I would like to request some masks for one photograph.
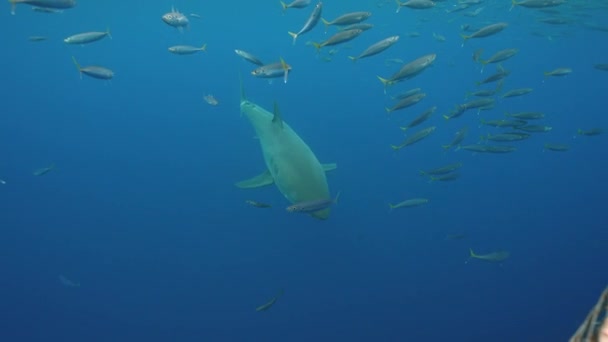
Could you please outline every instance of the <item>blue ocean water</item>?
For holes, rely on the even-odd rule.
[[[393,1],[324,1],[324,18],[331,19],[350,11],[371,11],[374,28],[330,54],[327,46],[318,54],[306,41],[323,41],[336,31],[320,25],[293,44],[286,32],[300,29],[313,8],[282,10],[277,1],[196,2],[192,1],[84,1],[60,14],[40,14],[21,4],[12,17],[9,4],[1,11],[3,120],[0,129],[0,200],[1,302],[0,341],[563,341],[573,334],[608,282],[603,262],[608,257],[606,136],[576,136],[577,129],[608,128],[605,99],[608,72],[592,68],[595,63],[608,63],[607,34],[592,27],[608,27],[608,10],[602,2],[576,1],[555,8],[572,23],[553,26],[537,22],[539,17],[556,16],[502,2],[486,0],[477,18],[447,12],[456,2],[440,2],[431,10],[397,9]],[[284,211],[289,204],[275,186],[244,190],[233,185],[265,170],[259,143],[248,120],[239,114],[239,73],[249,100],[271,110],[276,100],[285,121],[307,142],[321,162],[339,165],[327,176],[332,195],[341,194],[327,221]],[[519,150],[508,154],[481,154],[441,149],[463,125],[470,127],[466,144],[476,144],[480,135],[501,131],[480,124],[480,119],[504,119],[504,112],[541,111],[552,130],[512,144]],[[533,87],[531,95],[497,100],[496,108],[445,121],[443,117],[496,68],[473,63],[471,54],[483,47],[485,59],[498,50],[518,47],[520,53],[502,64],[511,71],[503,88]],[[395,57],[407,62],[429,53],[438,54],[433,66],[414,78],[387,89],[389,95],[418,86],[428,95],[419,105],[388,115],[384,109],[395,104],[375,76],[389,77],[400,68],[384,61]],[[251,77],[254,66],[235,55],[233,49],[244,49],[271,63],[282,58],[293,67],[287,83]],[[396,152],[389,147],[405,139],[399,128],[431,105],[439,109],[423,127],[438,126],[429,138]],[[454,182],[428,182],[418,171],[462,161],[461,177]],[[462,42],[460,26],[467,23],[476,27],[503,21],[510,25],[496,36]],[[398,33],[400,42],[381,54],[353,63],[347,59],[378,40]],[[84,46],[68,46],[61,41],[70,34],[110,29],[113,37]],[[185,13],[200,13],[182,33],[159,20],[173,6]],[[110,82],[80,76],[70,57],[74,56],[82,65],[103,65],[116,73]],[[507,249],[511,258],[497,264],[469,258],[469,247],[482,254]],[[207,52],[177,57],[166,50],[174,44],[207,45]],[[389,211],[388,205],[416,196],[430,199],[426,206]],[[542,72],[569,66],[574,72],[564,77],[544,77]],[[570,150],[562,153],[543,150],[546,142],[569,144]],[[254,309],[272,299],[282,289],[284,293],[267,312]],[[270,209],[251,208],[243,202],[248,199],[269,203]],[[53,162],[57,167],[42,177],[32,172]],[[202,101],[205,94],[213,94],[220,104],[213,107]],[[463,240],[445,240],[448,234],[467,234]],[[48,41],[32,43],[28,36],[48,36]],[[60,274],[81,286],[62,285]],[[443,43],[433,38],[433,32],[445,36]]]

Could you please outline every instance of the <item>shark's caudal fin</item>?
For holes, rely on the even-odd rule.
[[[261,174],[249,179],[239,182],[235,184],[237,187],[245,189],[250,188],[256,188],[273,184],[274,180],[272,176],[268,170],[267,170]]]

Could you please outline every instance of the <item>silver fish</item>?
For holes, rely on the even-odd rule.
[[[314,7],[313,11],[302,28],[296,33],[292,32],[288,32],[289,35],[293,37],[293,44],[295,45],[297,38],[301,35],[311,30],[316,26],[320,19],[322,14],[322,2],[320,2]]]

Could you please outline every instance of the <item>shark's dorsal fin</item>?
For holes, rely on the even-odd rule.
[[[275,100],[274,105],[274,115],[272,120],[273,124],[275,124],[279,125],[280,128],[283,128],[283,122],[279,109],[277,102]]]

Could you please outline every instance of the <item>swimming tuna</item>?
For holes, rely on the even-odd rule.
[[[163,22],[164,22],[170,26],[174,27],[183,32],[183,28],[189,28],[189,19],[182,13],[172,7],[171,12],[165,13],[162,17]]]

